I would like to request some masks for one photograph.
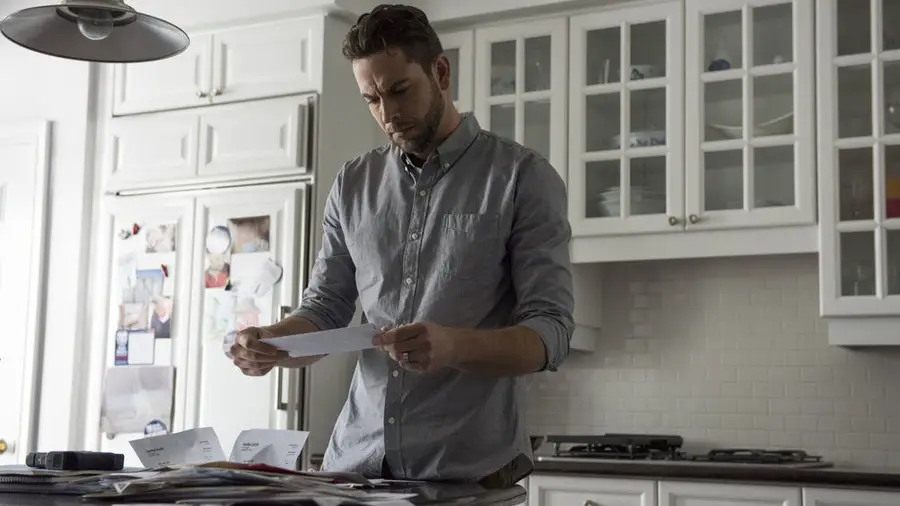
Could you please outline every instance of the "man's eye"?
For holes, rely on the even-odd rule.
[[[370,105],[377,103],[378,99],[374,97],[367,97],[369,98],[365,98],[366,103]]]
[[[409,87],[405,88],[394,90],[393,94],[396,95],[401,95],[408,91]]]

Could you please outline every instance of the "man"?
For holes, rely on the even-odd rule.
[[[510,486],[533,471],[531,449],[524,419],[525,375],[558,367],[567,355],[573,327],[573,301],[568,244],[571,236],[564,183],[551,165],[535,152],[481,129],[473,115],[460,116],[453,106],[450,91],[451,67],[424,12],[404,5],[383,5],[360,17],[345,38],[343,53],[350,60],[361,94],[391,143],[347,162],[337,177],[325,207],[323,244],[299,309],[274,326],[241,331],[232,350],[235,364],[247,375],[262,375],[277,367],[301,367],[315,360],[286,358],[259,341],[269,337],[343,327],[351,322],[358,296],[366,319],[384,330],[373,340],[377,348],[361,353],[347,400],[332,434],[322,469],[360,472],[367,476],[478,481],[487,486]]]

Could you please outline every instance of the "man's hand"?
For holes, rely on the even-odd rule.
[[[283,360],[289,358],[287,353],[262,342],[262,339],[277,337],[272,331],[265,327],[249,327],[237,333],[235,341],[230,350],[235,365],[247,376],[263,376],[269,372]]]
[[[388,351],[391,357],[405,369],[417,372],[427,372],[446,367],[455,365],[457,361],[457,348],[456,329],[441,326],[429,323],[416,323],[385,330],[380,333],[373,338],[373,344],[381,349]]]

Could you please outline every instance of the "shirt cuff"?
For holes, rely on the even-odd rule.
[[[330,330],[331,328],[326,322],[326,321],[319,316],[311,309],[301,306],[290,313],[290,316],[296,316],[304,318],[308,320],[320,330]]]
[[[538,334],[544,346],[546,354],[546,360],[544,366],[540,371],[551,371],[555,372],[567,354],[569,342],[564,333],[560,331],[561,324],[551,318],[545,317],[532,317],[516,324],[530,329]]]

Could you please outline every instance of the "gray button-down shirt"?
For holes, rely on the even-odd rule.
[[[351,321],[358,296],[367,321],[383,327],[423,321],[451,327],[488,329],[519,325],[533,329],[545,343],[547,361],[544,369],[554,370],[566,358],[573,329],[573,299],[569,252],[570,231],[564,182],[548,162],[534,151],[481,129],[475,117],[467,114],[458,128],[449,136],[416,174],[397,147],[386,145],[346,163],[333,185],[324,213],[324,240],[300,307],[292,314],[306,317],[323,330],[344,327]],[[526,427],[524,378],[477,374],[450,368],[423,374],[404,371],[385,352],[372,349],[361,353],[347,400],[336,423],[323,464],[325,470],[356,471],[368,476],[380,476],[383,458],[396,478],[480,480],[523,454],[532,455]]]

